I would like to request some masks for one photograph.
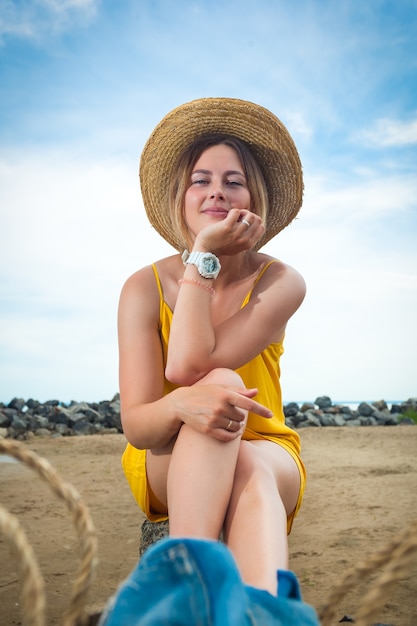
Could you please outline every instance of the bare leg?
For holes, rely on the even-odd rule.
[[[187,425],[183,425],[172,448],[162,451],[148,451],[147,458],[148,479],[155,494],[161,501],[168,503],[171,536],[182,536],[218,539],[224,520],[232,491],[235,469],[239,451],[240,438],[227,442],[222,442],[196,431]],[[244,387],[240,378],[233,370],[219,369],[212,372],[197,384],[219,384]]]
[[[298,469],[293,459],[283,448],[269,441],[241,441],[233,489],[225,525],[225,538],[236,559],[242,576],[246,584],[265,589],[275,595],[277,591],[276,570],[288,568],[287,516],[295,509],[300,486],[300,478]]]
[[[206,538],[217,540],[221,531],[232,491],[234,474],[240,439],[225,443],[199,433],[187,426],[183,426],[173,451],[168,476],[168,503],[170,522],[170,535]]]

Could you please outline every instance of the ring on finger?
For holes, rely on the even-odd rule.
[[[251,224],[245,219],[243,219],[240,221],[248,227],[250,227]]]
[[[226,430],[229,430],[232,424],[233,424],[233,420],[229,419],[229,422],[227,426],[226,425]]]

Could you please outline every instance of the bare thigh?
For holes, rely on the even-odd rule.
[[[178,435],[172,439],[168,445],[163,448],[154,450],[147,450],[146,457],[146,466],[148,483],[152,491],[158,499],[163,505],[167,506],[167,479],[172,452],[176,442]],[[244,386],[240,376],[235,372],[226,368],[217,368],[202,378],[196,385],[213,384],[217,384],[235,386]]]
[[[280,445],[268,440],[252,440],[248,441],[242,441],[241,445],[247,444],[252,453],[255,449],[259,461],[266,464],[274,476],[278,491],[288,516],[293,512],[297,504],[301,485],[301,479],[299,469],[296,462],[288,451]]]
[[[160,502],[167,507],[167,478],[172,452],[176,440],[176,436],[168,445],[161,449],[146,451],[146,469],[148,484],[150,488]]]

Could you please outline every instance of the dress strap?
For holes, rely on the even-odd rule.
[[[261,271],[258,275],[254,283],[251,292],[253,289],[262,277],[263,275],[266,271],[272,264],[278,262],[275,260],[271,260],[263,267]]]
[[[263,267],[256,278],[252,287],[246,296],[242,304],[242,307],[246,305],[249,301],[253,290],[266,271],[273,263],[278,262],[275,260],[271,260]]]
[[[160,280],[160,279],[157,268],[155,262],[154,264],[153,262],[152,267],[155,277],[156,281],[160,297],[160,301],[163,301],[163,297],[162,286]]]

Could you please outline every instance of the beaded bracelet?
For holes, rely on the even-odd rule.
[[[185,284],[194,285],[206,290],[210,293],[212,297],[216,294],[214,288],[199,281],[194,279],[189,279],[183,278],[178,281],[179,286],[180,285]]]

